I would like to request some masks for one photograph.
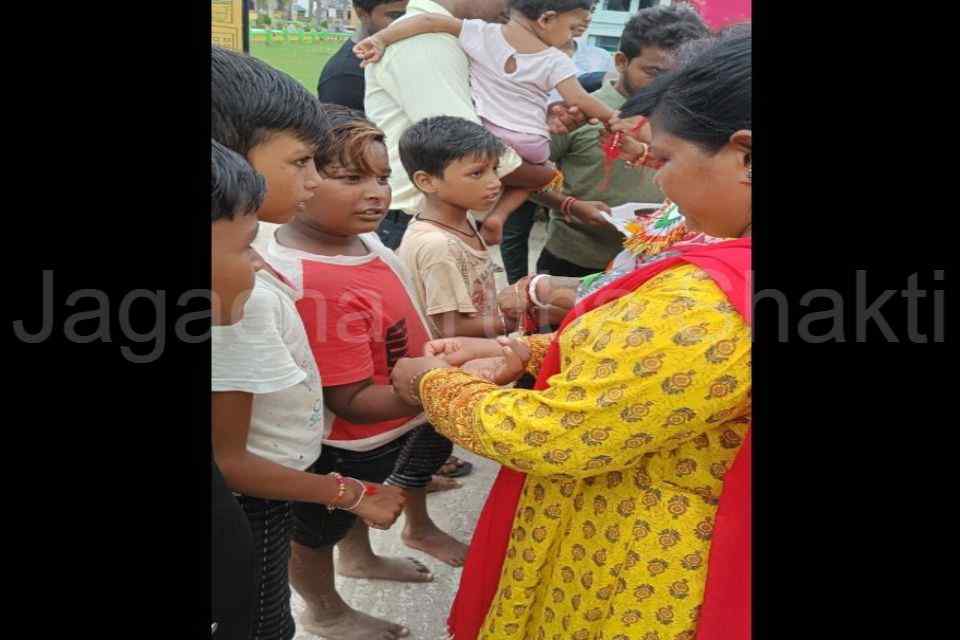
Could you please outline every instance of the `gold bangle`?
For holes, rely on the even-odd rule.
[[[626,161],[625,162],[626,165],[632,168],[638,169],[644,167],[644,163],[647,157],[649,150],[649,145],[641,142],[640,144],[643,146],[643,152],[637,156],[634,160]]]

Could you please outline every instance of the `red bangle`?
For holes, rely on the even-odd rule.
[[[561,206],[561,212],[565,217],[569,216],[573,205],[577,202],[577,198],[570,196],[565,198]]]

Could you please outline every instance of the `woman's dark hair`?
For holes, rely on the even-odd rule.
[[[629,61],[640,55],[645,47],[654,47],[672,52],[686,42],[704,37],[709,34],[709,29],[700,16],[693,8],[685,5],[663,6],[652,7],[638,11],[627,23],[621,35],[619,49]]]
[[[558,13],[562,13],[572,11],[579,9],[592,10],[597,0],[508,0],[508,9],[518,11],[526,17],[532,20],[537,20],[545,13],[549,11],[554,11]]]
[[[211,140],[211,202],[212,222],[224,219],[231,220],[238,215],[249,215],[255,213],[261,206],[266,193],[265,180],[243,157],[227,148],[215,140]]]
[[[660,76],[629,99],[621,110],[621,116],[648,115],[654,125],[677,137],[696,144],[709,153],[716,153],[728,143],[731,135],[741,129],[751,129],[752,115],[752,37],[748,34],[742,35],[721,36],[710,46],[674,71]]]
[[[321,110],[319,101],[298,82],[288,75],[251,56],[211,46],[212,138],[246,158],[251,149],[279,133],[288,133],[307,144],[318,148],[318,153],[327,154],[331,151],[328,125]]]
[[[716,34],[689,41],[680,46],[674,53],[677,69],[682,68],[708,49],[716,45],[719,40]]]

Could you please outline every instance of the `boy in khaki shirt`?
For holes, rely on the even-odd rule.
[[[469,210],[481,210],[497,200],[503,187],[496,171],[505,145],[481,125],[460,118],[441,116],[423,120],[407,130],[399,142],[399,150],[403,165],[412,182],[424,194],[424,207],[411,223],[398,250],[398,255],[413,278],[420,304],[439,335],[446,337],[460,336],[491,337],[512,331],[516,323],[503,317],[498,310],[493,261],[469,214]]]

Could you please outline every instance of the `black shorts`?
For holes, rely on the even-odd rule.
[[[227,486],[217,465],[212,462],[212,495],[211,622],[217,625],[212,637],[216,640],[223,638],[242,638],[246,640],[250,635],[251,619],[254,614],[255,597],[259,587],[259,562],[255,562],[253,536],[245,513]]]
[[[369,482],[384,483],[409,489],[417,489],[425,487],[433,475],[448,459],[453,447],[450,441],[435,431],[431,425],[426,424],[397,439],[370,451],[360,452],[324,445],[319,458],[307,471],[319,474],[337,473]],[[352,512],[338,509],[331,512],[323,504],[298,502],[293,504],[293,540],[306,547],[317,548],[335,545],[345,537],[357,518]]]
[[[255,560],[258,566],[260,581],[255,598],[250,640],[291,640],[295,634],[295,624],[290,607],[291,592],[288,577],[288,563],[290,554],[291,502],[270,500],[239,495],[237,499],[246,514],[252,534]]]

